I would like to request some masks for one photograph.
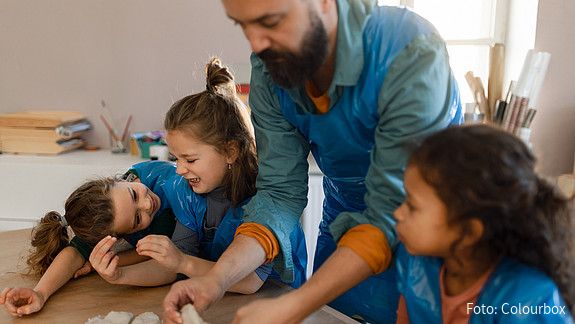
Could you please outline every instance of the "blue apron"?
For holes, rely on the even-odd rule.
[[[429,24],[421,19],[404,18],[411,13],[405,10],[401,16],[385,7],[375,7],[364,29],[363,41],[364,65],[362,73],[356,85],[348,87],[341,87],[341,95],[325,115],[305,113],[290,96],[289,91],[276,86],[275,90],[284,116],[309,142],[312,153],[324,175],[323,187],[325,195],[323,217],[320,226],[314,265],[314,271],[335,251],[336,245],[328,227],[340,213],[345,211],[361,212],[366,209],[364,198],[366,192],[365,179],[370,163],[370,155],[374,146],[374,134],[380,117],[378,113],[378,99],[383,82],[393,59],[416,37],[436,32]],[[390,269],[380,274],[370,277],[335,300],[330,305],[345,314],[371,322],[395,323],[398,298],[394,270]],[[461,123],[461,110],[456,82],[452,77],[450,110],[444,121],[445,126]],[[416,24],[405,25],[402,21],[417,20]]]
[[[207,208],[206,198],[193,192],[185,178],[179,176],[165,186],[166,195],[170,205],[179,222],[196,233],[200,242],[200,253],[199,257],[216,262],[223,253],[232,242],[237,228],[243,222],[243,207],[249,200],[245,201],[235,208],[228,208],[217,229],[212,240],[205,237],[203,229],[203,223]],[[293,282],[289,283],[296,288],[302,285],[305,280],[305,271],[307,264],[307,255],[303,230],[299,225],[290,235],[290,239],[293,247],[292,257],[294,261],[295,276]],[[270,278],[277,279],[281,278],[277,273],[272,272]]]
[[[470,324],[495,323],[574,323],[555,283],[540,271],[510,259],[503,259],[496,267],[481,290],[474,308],[470,309]],[[440,287],[439,282],[440,270],[443,263],[440,258],[417,256],[410,255],[401,244],[395,255],[395,263],[397,267],[398,287],[405,300],[410,323],[442,323]],[[520,314],[526,307],[533,309]],[[538,310],[540,305],[541,314],[537,314]],[[566,314],[560,314],[562,309]]]

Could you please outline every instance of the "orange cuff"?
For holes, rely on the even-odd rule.
[[[234,237],[241,234],[256,239],[263,248],[265,252],[266,256],[266,263],[272,262],[274,258],[278,255],[279,251],[279,245],[277,240],[272,232],[266,227],[262,225],[255,223],[242,223],[237,229]]]
[[[392,252],[389,246],[384,233],[378,228],[373,225],[367,224],[362,224],[354,227],[347,231],[340,239],[338,243],[338,247],[346,247],[352,250],[368,263],[374,274],[378,274],[382,272],[388,267],[392,257]]]

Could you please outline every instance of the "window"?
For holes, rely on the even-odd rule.
[[[487,89],[489,66],[489,54],[490,46],[496,43],[505,44],[506,58],[505,86],[512,79],[517,79],[527,50],[533,47],[534,42],[538,0],[378,0],[379,5],[407,6],[434,24],[446,42],[450,58],[450,63],[460,88],[462,102],[473,102],[473,97],[465,80],[464,75],[467,71],[471,71],[482,79],[485,89]]]

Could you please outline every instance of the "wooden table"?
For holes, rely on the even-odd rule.
[[[137,315],[143,312],[151,311],[161,316],[162,310],[161,303],[171,285],[151,288],[113,285],[108,283],[95,274],[91,274],[82,278],[69,282],[51,297],[39,313],[21,318],[15,318],[8,314],[2,305],[0,309],[0,323],[83,323],[90,318],[100,315],[104,316],[111,311],[126,311]],[[37,280],[21,274],[24,270],[26,253],[29,248],[30,236],[30,230],[19,230],[15,231],[0,232],[0,288],[18,286],[33,287]],[[232,320],[236,310],[240,307],[256,299],[277,296],[290,290],[287,286],[273,282],[267,282],[258,293],[252,295],[226,294],[223,299],[201,315],[208,323],[228,323]],[[309,324],[320,323],[358,323],[348,317],[328,307],[324,307],[307,318],[304,322]]]

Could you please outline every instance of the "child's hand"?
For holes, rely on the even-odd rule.
[[[147,256],[152,258],[169,270],[175,273],[179,273],[183,272],[181,268],[183,265],[184,255],[172,242],[167,236],[157,235],[149,235],[138,241],[136,246],[136,250],[139,255]]]
[[[13,316],[19,316],[19,317],[37,312],[42,309],[46,299],[38,292],[30,288],[5,288],[0,295],[0,304],[3,304],[8,312]]]
[[[82,267],[75,272],[74,277],[75,279],[85,275],[89,274],[93,269],[90,262],[88,261],[86,261]]]
[[[107,236],[98,243],[94,248],[89,258],[89,260],[92,266],[100,275],[104,279],[110,283],[117,283],[121,276],[121,271],[118,265],[119,258],[115,252],[111,251],[111,248],[117,239],[115,237]]]

